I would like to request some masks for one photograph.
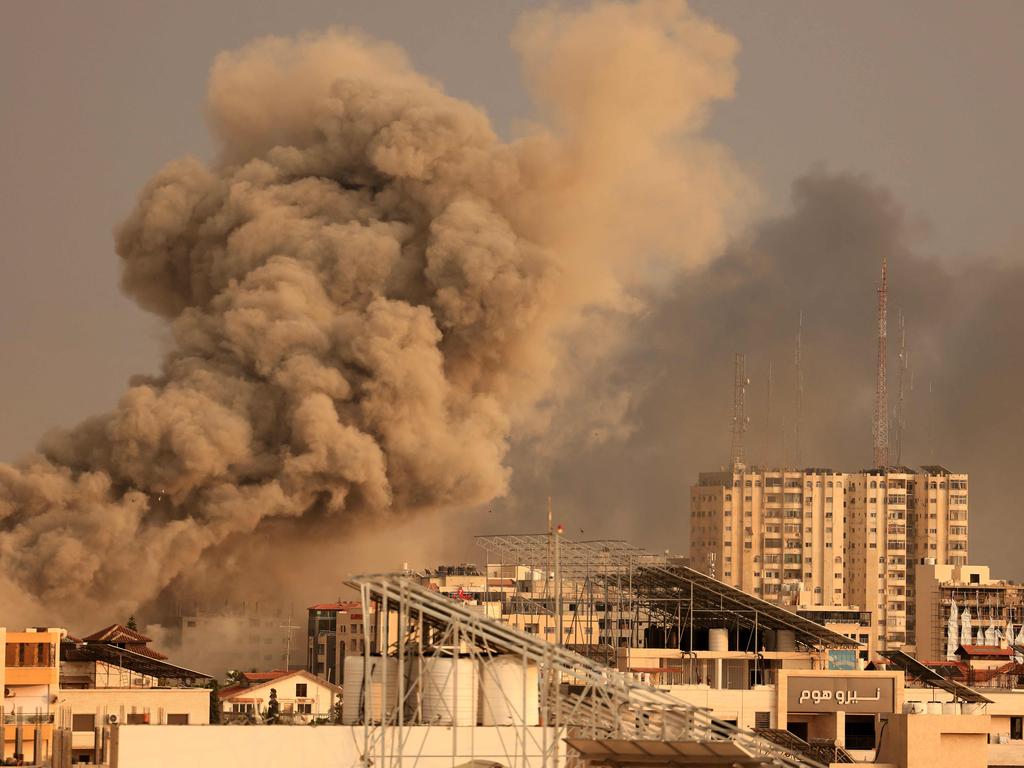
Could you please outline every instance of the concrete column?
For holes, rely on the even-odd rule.
[[[723,659],[718,657],[715,661],[715,688],[719,690],[723,688]]]

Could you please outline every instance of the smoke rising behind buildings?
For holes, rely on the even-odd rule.
[[[690,485],[699,473],[728,463],[734,351],[747,354],[748,463],[794,465],[795,399],[794,343],[801,311],[804,319],[802,351],[804,386],[801,450],[803,464],[857,470],[871,465],[877,280],[882,253],[889,257],[890,408],[895,408],[897,396],[898,312],[904,313],[912,379],[906,378],[906,430],[901,462],[908,465],[939,464],[971,473],[971,562],[991,562],[995,573],[1020,576],[1015,543],[1024,532],[1015,485],[1018,437],[1024,430],[1024,415],[1019,396],[1024,363],[1017,340],[1024,331],[1024,314],[1017,299],[1024,285],[1024,269],[1017,263],[976,262],[961,270],[916,249],[912,228],[893,196],[862,176],[816,169],[793,183],[792,212],[755,224],[712,263],[679,277],[667,292],[651,298],[646,313],[630,320],[619,355],[593,369],[590,387],[599,401],[615,403],[616,440],[584,422],[567,419],[559,450],[539,464],[530,463],[534,448],[513,455],[515,497],[527,508],[541,503],[533,488],[556,488],[564,516],[601,535],[619,535],[650,546],[685,551]],[[773,394],[769,420],[767,372],[772,363]]]
[[[126,294],[167,321],[173,342],[158,374],[136,376],[113,411],[43,437],[37,453],[14,465],[0,465],[0,598],[14,622],[74,622],[100,609],[116,615],[181,596],[245,590],[256,577],[280,577],[279,563],[260,546],[271,540],[286,554],[304,540],[342,537],[358,526],[385,526],[392,519],[481,504],[508,491],[510,439],[542,432],[587,368],[566,351],[579,341],[599,360],[594,326],[639,311],[635,296],[654,283],[707,260],[720,248],[747,186],[725,151],[699,138],[709,105],[733,93],[735,40],[678,3],[600,4],[579,15],[546,10],[526,17],[514,37],[542,120],[513,143],[499,140],[480,109],[446,95],[440,86],[414,71],[398,48],[343,30],[297,39],[267,38],[217,58],[210,74],[207,113],[221,151],[214,162],[180,158],[156,173],[115,235]]]

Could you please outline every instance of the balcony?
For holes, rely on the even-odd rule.
[[[54,713],[4,713],[2,719],[3,725],[33,725],[52,724],[54,721]]]

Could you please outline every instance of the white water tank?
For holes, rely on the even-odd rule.
[[[361,718],[361,705],[363,690],[364,656],[345,656],[343,667],[342,723],[349,725],[357,723]]]
[[[423,658],[417,655],[407,655],[404,660],[406,679],[405,711],[407,722],[418,722],[420,692],[418,686],[420,675],[420,669]]]
[[[913,701],[908,701],[904,703],[903,710],[904,714],[924,714],[926,711],[926,707],[923,702]]]
[[[424,724],[471,726],[477,723],[479,678],[477,663],[473,659],[444,656],[431,656],[423,659],[422,675],[420,682],[422,719]]]
[[[780,629],[775,631],[776,645],[776,651],[781,652],[792,652],[796,651],[796,640],[795,631],[791,630],[784,630]]]
[[[724,628],[713,628],[709,630],[709,650],[715,652],[727,652],[729,649],[728,634],[728,629]]]
[[[928,714],[943,714],[943,704],[944,703],[940,702],[931,701],[926,704]]]
[[[947,715],[953,715],[960,714],[960,704],[957,702],[945,702],[942,706],[942,714]]]
[[[382,722],[386,715],[394,711],[398,701],[398,659],[394,657],[370,656],[369,681],[367,698],[368,710],[368,716],[371,722]]]
[[[984,703],[974,702],[963,702],[961,709],[962,713],[966,715],[978,715],[982,714],[986,711]]]
[[[484,662],[481,668],[480,721],[483,726],[503,726],[520,725],[535,726],[539,724],[539,675],[537,665],[533,662],[525,662],[520,658],[509,655],[498,655]]]

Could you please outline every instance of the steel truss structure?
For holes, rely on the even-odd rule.
[[[623,541],[575,541],[545,534],[480,535],[475,541],[486,551],[489,563],[519,565],[550,574],[551,594],[577,606],[581,624],[590,625],[592,615],[607,616],[613,621],[623,618],[631,629],[628,647],[641,645],[641,627],[658,627],[672,640],[671,645],[694,649],[692,631],[723,627],[742,634],[750,652],[761,651],[764,631],[793,631],[796,642],[810,650],[861,647],[856,641],[772,603],[760,599],[661,555],[656,555]],[[594,643],[593,638],[576,636],[564,642],[579,646]],[[614,665],[614,654],[604,661]],[[558,576],[552,573],[557,562]]]
[[[422,680],[425,659],[440,655],[468,657],[481,664],[501,653],[520,662],[524,679],[514,688],[526,711],[526,693],[531,680],[539,689],[539,725],[532,725],[524,718],[505,729],[503,764],[511,768],[557,768],[575,760],[566,756],[562,741],[568,737],[599,740],[666,741],[707,744],[724,743],[756,762],[790,768],[822,768],[817,762],[749,732],[713,718],[706,710],[695,707],[597,662],[485,615],[479,609],[430,590],[401,573],[356,576],[349,585],[359,589],[364,606],[375,604],[375,611],[363,610],[364,637],[371,637],[370,621],[377,622],[378,647],[372,650],[368,642],[363,659],[364,679],[369,679],[371,665],[384,656],[394,660],[394,680],[385,675],[378,691],[363,702],[362,715],[363,728],[362,765],[378,768],[408,768],[418,763],[424,741],[411,726],[427,725],[412,680]],[[456,754],[466,755],[466,739],[472,740],[475,728],[440,726],[451,732],[452,768]],[[389,698],[387,686],[397,686],[397,696]],[[378,710],[372,702],[385,702]]]

